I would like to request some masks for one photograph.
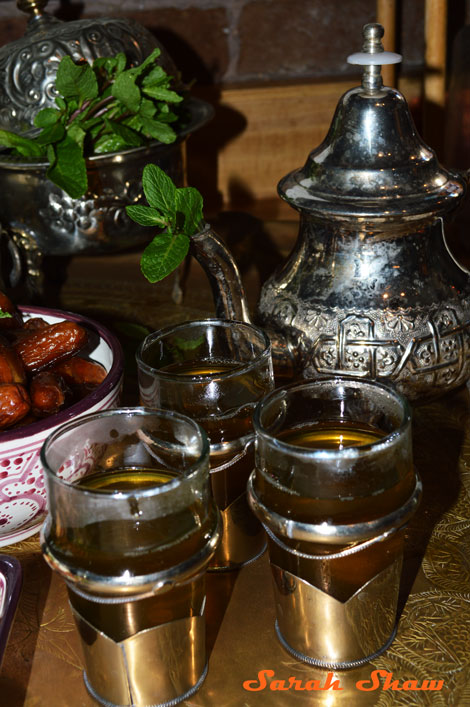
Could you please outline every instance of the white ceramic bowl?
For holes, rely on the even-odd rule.
[[[104,366],[108,374],[104,381],[96,389],[81,400],[56,414],[26,426],[6,431],[0,433],[0,547],[20,541],[38,532],[46,513],[46,496],[42,470],[39,460],[39,452],[44,441],[52,431],[64,423],[82,415],[118,406],[122,383],[123,369],[123,353],[117,338],[103,326],[85,317],[57,310],[31,306],[20,308],[25,318],[40,317],[51,323],[66,320],[72,321],[85,327],[89,334],[89,345],[87,355]]]

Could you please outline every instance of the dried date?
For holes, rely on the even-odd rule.
[[[5,383],[0,386],[0,429],[5,429],[14,425],[24,418],[29,412],[31,407],[29,395],[25,387],[21,384],[9,383]]]
[[[43,330],[51,325],[44,319],[38,317],[34,317],[25,321],[23,326],[19,329],[8,332],[8,336],[10,340],[13,344],[16,344],[28,337],[34,332],[37,332]]]
[[[31,402],[32,413],[38,417],[42,417],[54,414],[60,411],[66,404],[69,391],[66,386],[63,379],[55,373],[47,371],[42,371],[33,376],[30,384],[29,391]]]
[[[87,344],[87,334],[85,329],[77,324],[69,321],[63,321],[58,323],[49,325],[43,329],[35,331],[25,338],[15,343],[14,347],[21,359],[25,368],[28,373],[35,373],[65,358],[72,356]]]
[[[0,384],[9,383],[17,383],[26,384],[26,375],[24,367],[20,358],[16,351],[12,348],[0,342]]]
[[[101,364],[76,355],[55,365],[52,370],[61,375],[68,384],[73,387],[85,389],[89,391],[92,390],[103,382],[107,375],[106,369]]]
[[[88,342],[87,330],[79,324],[66,320],[51,324],[41,317],[23,318],[22,313],[4,293],[0,292],[0,309],[12,316],[0,318],[0,430],[24,427],[53,414],[80,400],[102,383],[108,374],[101,364],[76,355]]]

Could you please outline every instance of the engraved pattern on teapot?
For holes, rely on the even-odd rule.
[[[376,313],[345,316],[339,311],[335,319],[331,318],[328,330],[335,329],[330,333],[309,332],[313,339],[317,338],[303,372],[306,377],[315,377],[326,374],[351,375],[373,379],[386,379],[400,383],[401,378],[406,379],[408,375],[431,378],[436,388],[445,387],[458,381],[462,375],[466,376],[464,365],[470,354],[468,322],[461,322],[458,313],[453,309],[446,307],[426,317],[429,331],[423,334],[423,312],[417,313],[413,320],[408,311],[406,317],[407,333],[419,332],[406,343],[397,339],[388,339],[383,336],[383,328],[397,317],[401,319],[402,313],[387,313],[388,321],[381,321]],[[460,316],[465,316],[464,311],[470,307],[468,298],[463,304]]]
[[[4,77],[3,90],[0,90],[0,123],[3,128],[16,131],[31,127],[38,110],[50,106],[55,107],[56,90],[55,79],[59,63],[64,56],[70,55],[76,62],[84,57],[89,61],[100,56],[112,56],[121,51],[125,51],[130,61],[136,64],[140,63],[153,47],[158,46],[157,40],[132,21],[103,19],[83,20],[72,23],[63,23],[46,14],[29,22],[25,37],[0,52],[0,76]]]

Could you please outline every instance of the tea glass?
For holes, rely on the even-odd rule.
[[[205,430],[210,441],[210,474],[212,493],[221,514],[223,526],[221,541],[209,566],[209,570],[224,570],[235,569],[255,559],[266,549],[266,538],[262,526],[249,509],[246,498],[246,483],[254,463],[254,434],[252,424],[252,414],[258,401],[274,387],[270,342],[265,333],[257,327],[241,322],[209,319],[180,324],[152,333],[144,340],[137,353],[140,399],[142,404],[148,407],[173,409],[194,418]]]
[[[407,401],[390,387],[362,380],[334,378],[310,381],[275,390],[261,401],[253,415],[256,438],[256,465],[248,483],[248,496],[251,508],[266,528],[276,607],[276,631],[281,644],[295,657],[310,664],[331,669],[351,668],[370,661],[389,646],[395,634],[397,606],[403,554],[404,527],[416,509],[421,495],[421,484],[412,464],[411,415]]]
[[[45,559],[65,580],[74,617],[81,638],[85,664],[84,681],[95,700],[107,705],[126,705],[175,704],[187,698],[199,688],[207,672],[205,641],[205,571],[220,535],[220,520],[210,492],[208,467],[209,447],[205,433],[195,422],[177,413],[133,408],[124,408],[84,416],[60,427],[46,440],[41,451],[48,501],[48,514],[41,532],[41,545]]]

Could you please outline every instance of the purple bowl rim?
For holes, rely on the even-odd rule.
[[[52,316],[68,320],[83,325],[96,332],[111,348],[113,355],[113,361],[110,369],[104,381],[97,388],[82,399],[65,409],[43,420],[9,431],[0,432],[0,445],[20,439],[31,437],[49,430],[54,427],[61,425],[76,416],[84,413],[91,407],[107,396],[118,383],[123,374],[124,356],[120,342],[112,332],[102,325],[94,320],[82,315],[51,308],[35,306],[17,306],[22,313],[40,316]]]

